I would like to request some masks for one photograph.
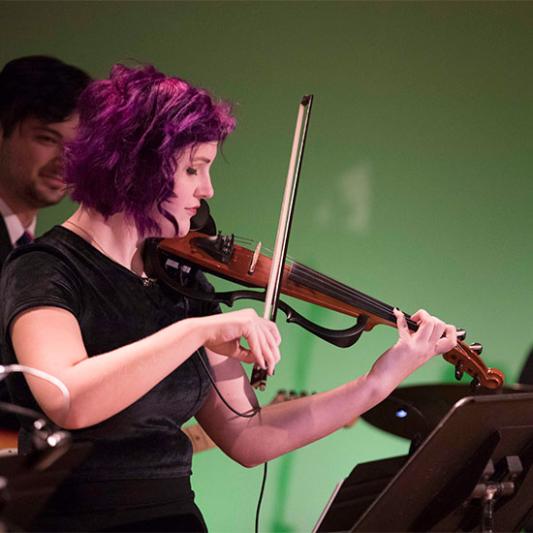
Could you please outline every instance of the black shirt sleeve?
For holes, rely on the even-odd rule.
[[[8,340],[11,321],[20,313],[28,309],[43,306],[51,306],[64,308],[78,318],[80,311],[80,292],[75,273],[69,265],[68,260],[64,259],[56,252],[50,252],[43,246],[36,245],[11,254],[4,266],[2,273],[0,288],[0,293],[2,301],[1,312],[2,338]]]

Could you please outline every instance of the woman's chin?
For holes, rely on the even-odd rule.
[[[186,236],[187,236],[190,231],[190,221],[188,220],[186,221],[180,221],[179,224],[179,230],[177,235],[175,236],[178,238],[182,238]]]

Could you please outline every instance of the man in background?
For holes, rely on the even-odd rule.
[[[29,242],[34,236],[38,209],[55,204],[63,198],[65,191],[63,180],[63,145],[74,137],[77,124],[76,103],[80,94],[90,81],[89,75],[77,68],[66,64],[55,58],[43,56],[30,56],[13,60],[6,64],[0,74],[0,215],[0,267],[8,254],[15,246]]]
[[[16,247],[31,242],[34,238],[38,209],[58,203],[66,195],[63,179],[63,158],[64,144],[74,138],[78,120],[76,109],[78,97],[91,80],[86,73],[55,58],[44,56],[29,56],[12,60],[5,65],[0,75],[0,269],[8,254]],[[18,428],[16,417],[4,414],[0,409],[0,428]],[[0,381],[0,401],[9,401],[5,383]]]

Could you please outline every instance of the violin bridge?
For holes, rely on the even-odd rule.
[[[249,267],[248,272],[250,275],[254,273],[257,262],[260,256],[260,251],[262,246],[262,242],[258,242],[257,246],[256,247]]]

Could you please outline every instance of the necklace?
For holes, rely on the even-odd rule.
[[[114,262],[117,263],[113,258],[100,243],[96,240],[92,234],[80,225],[70,220],[66,220],[63,224],[68,224],[72,226],[78,230],[78,231],[82,232],[84,236],[88,238],[89,243],[94,244],[99,251],[104,255]],[[140,276],[134,272],[130,269],[127,269],[132,273],[141,280],[144,286],[151,286],[155,283],[154,279],[141,275]]]
[[[103,254],[109,258],[111,258],[110,254],[106,251],[104,247],[95,239],[93,235],[80,225],[70,220],[66,220],[64,223],[72,226],[76,228],[80,231],[88,238],[89,242],[94,244]]]

